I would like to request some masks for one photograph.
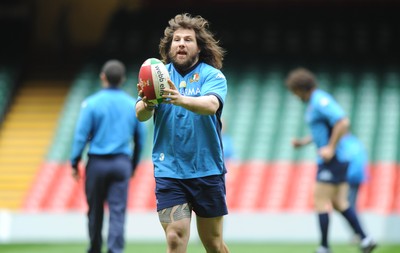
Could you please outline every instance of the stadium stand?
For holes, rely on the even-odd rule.
[[[4,121],[3,120],[4,115],[6,112],[8,108],[8,106],[12,97],[15,79],[15,75],[12,67],[4,66],[0,66],[0,122]]]
[[[300,20],[296,9],[286,10],[275,6],[266,10],[248,9],[255,14],[247,17],[246,22],[241,23],[228,19],[220,21],[220,9],[207,11],[211,26],[228,50],[224,70],[229,86],[223,117],[229,126],[228,131],[234,141],[237,160],[236,164],[229,163],[227,178],[227,198],[231,210],[240,212],[255,211],[271,212],[284,211],[307,212],[312,208],[311,195],[315,170],[315,150],[312,146],[299,150],[292,149],[290,143],[291,137],[305,135],[308,131],[303,122],[304,107],[282,86],[287,70],[300,65],[308,66],[316,72],[322,88],[332,92],[348,113],[352,123],[352,130],[366,145],[370,158],[368,183],[362,186],[359,201],[360,210],[383,213],[400,212],[399,131],[399,91],[400,77],[396,60],[399,54],[397,47],[399,41],[397,16],[390,12],[373,15],[375,24],[371,25],[370,17],[373,10],[360,10],[356,16],[351,8],[342,10],[339,16],[337,7],[320,14],[315,7],[305,11]],[[147,57],[156,57],[159,39],[162,34],[161,28],[176,11],[167,8],[158,15],[152,14],[153,20],[141,26],[124,24],[135,24],[149,16],[150,10],[131,12],[124,10],[118,11],[108,24],[107,30],[93,58],[86,61],[65,93],[65,101],[57,105],[59,116],[52,118],[52,127],[48,126],[45,148],[35,150],[37,163],[30,165],[31,174],[25,176],[32,184],[24,189],[27,196],[24,200],[3,206],[12,209],[21,208],[26,211],[50,210],[55,211],[86,210],[82,183],[77,184],[70,176],[68,161],[72,136],[80,105],[84,98],[98,89],[98,73],[100,64],[106,58],[117,57],[128,63],[128,79],[124,87],[131,95],[136,96],[137,69]],[[153,191],[154,184],[150,159],[152,136],[152,121],[147,121],[148,132],[144,158],[132,180],[129,196],[129,210],[143,211],[154,210],[155,203]],[[237,16],[244,11],[239,8],[229,10],[231,16]],[[3,133],[13,114],[9,114],[1,129]],[[196,9],[193,13],[201,13],[202,9]],[[283,22],[281,16],[289,17]],[[248,24],[263,24],[258,26]]]
[[[82,185],[78,185],[73,179],[70,174],[71,172],[66,162],[68,159],[76,120],[77,120],[82,101],[96,89],[98,84],[97,79],[98,66],[91,63],[87,63],[76,76],[74,81],[70,87],[64,95],[65,99],[63,102],[60,113],[60,117],[55,120],[57,127],[54,131],[54,138],[50,139],[51,141],[44,163],[38,172],[34,183],[28,193],[24,205],[24,210],[33,211],[44,209],[56,211],[65,210],[71,208],[81,208],[83,198]],[[73,201],[78,195],[80,200]]]
[[[300,151],[293,150],[290,146],[290,137],[304,133],[305,129],[302,123],[303,108],[299,102],[292,98],[283,86],[284,70],[278,68],[264,71],[255,71],[250,68],[240,77],[231,72],[229,94],[224,115],[230,126],[230,132],[238,149],[239,163],[235,166],[229,166],[230,170],[227,176],[228,188],[227,196],[231,209],[237,211],[262,211],[266,212],[289,211],[306,212],[311,210],[312,206],[311,196],[315,166],[313,162],[315,149],[311,148]],[[84,69],[74,82],[64,105],[64,112],[60,119],[58,129],[48,156],[48,162],[44,165],[25,203],[25,211],[41,210],[82,210],[86,208],[81,184],[76,184],[69,175],[67,160],[71,136],[80,104],[84,97],[96,90],[97,67]],[[378,82],[377,74],[360,72],[358,77],[348,71],[322,71],[317,73],[323,88],[330,90],[345,106],[354,122],[353,127],[355,133],[363,133],[364,142],[370,136],[370,142],[382,141],[374,135],[385,133],[377,128],[365,129],[367,124],[375,124],[375,116],[380,115],[380,125],[395,128],[391,119],[398,117],[378,102],[387,99],[389,104],[397,102],[393,90],[398,86],[393,86],[398,80],[397,74],[389,73],[384,75],[385,82]],[[398,210],[395,200],[399,197],[396,182],[398,177],[397,156],[385,151],[380,151],[382,145],[374,145],[371,153],[376,155],[371,159],[369,182],[361,188],[359,204],[361,210],[370,210],[382,213],[388,213]],[[152,170],[149,159],[151,148],[151,130],[149,127],[146,150],[143,161],[131,183],[129,203],[129,210],[143,211],[153,209],[154,205]],[[129,92],[135,96],[134,84],[136,74],[132,73],[124,87]],[[246,94],[255,99],[250,104],[242,95]],[[389,113],[392,117],[384,117],[383,112]],[[365,110],[364,103],[366,103],[368,110]]]
[[[81,104],[85,98],[100,89],[98,74],[101,65],[94,62],[90,62],[84,66],[75,78],[69,90],[64,103],[63,110],[58,121],[58,125],[47,155],[46,160],[37,175],[36,180],[32,185],[25,202],[23,208],[28,211],[49,210],[54,211],[77,210],[85,210],[86,206],[84,199],[83,186],[82,181],[77,183],[72,179],[68,162],[76,120],[77,120]],[[143,194],[152,193],[151,188],[152,184],[144,180],[145,177],[151,178],[151,171],[148,164],[139,167],[137,173],[141,179],[137,182],[136,177],[132,180],[130,193],[136,198],[139,192],[139,200],[151,198],[150,196],[140,197],[141,192]],[[137,72],[129,70],[127,80],[123,85],[123,89],[133,96],[137,96],[135,83],[137,78]],[[147,140],[148,146],[146,156],[150,156],[150,151],[151,135],[149,134]],[[130,207],[141,209],[143,208],[135,202],[129,204]],[[84,163],[88,157],[83,157]],[[134,69],[132,65],[127,69]],[[145,124],[151,125],[151,121]]]
[[[58,115],[63,103],[64,95],[68,89],[68,84],[38,80],[25,83],[18,90],[2,125],[1,131],[0,160],[0,184],[2,188],[0,199],[0,205],[8,208],[15,209],[20,208],[24,200],[25,195],[31,184],[39,167],[43,161],[43,157],[54,134],[53,130],[57,124]]]
[[[97,87],[97,69],[94,65],[89,63],[85,66],[82,69],[77,75],[69,90],[63,106],[63,110],[60,119],[55,137],[52,142],[52,145],[47,156],[47,160],[51,161],[62,162],[68,159],[70,150],[69,149],[71,145],[74,127],[78,116],[81,104],[85,97],[91,94]]]

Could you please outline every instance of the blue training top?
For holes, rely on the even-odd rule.
[[[99,155],[125,154],[138,160],[144,144],[145,132],[144,125],[136,119],[135,108],[136,100],[119,88],[105,88],[90,96],[82,103],[79,117],[77,123],[73,143],[71,157],[71,164],[76,165],[79,161],[87,142],[90,142],[88,154]],[[132,140],[134,140],[134,152],[132,145]]]
[[[221,133],[221,115],[223,106],[227,92],[227,84],[226,79],[221,71],[205,63],[200,63],[188,73],[183,76],[176,70],[172,64],[167,64],[166,66],[169,72],[170,78],[182,95],[185,96],[198,97],[208,95],[214,95],[220,100],[220,107],[215,115],[201,115],[190,111],[182,107],[169,104],[161,104],[157,105],[154,116],[154,141],[152,157],[154,165],[154,173],[155,177],[165,177],[181,179],[185,179],[224,174],[226,170],[223,157],[223,153]]]
[[[320,148],[328,144],[332,130],[335,124],[346,116],[342,108],[331,95],[326,92],[316,88],[312,93],[310,100],[308,103],[305,117],[311,131],[312,138],[317,147]],[[348,133],[339,140],[336,150],[336,156],[339,161],[344,162],[352,162],[361,159],[367,160],[364,148],[360,141],[352,134]],[[318,157],[318,163],[322,164],[324,160],[320,157]],[[363,173],[359,173],[358,176],[364,178]]]

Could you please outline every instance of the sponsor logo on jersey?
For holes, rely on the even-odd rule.
[[[181,81],[179,85],[179,88],[186,88],[187,85],[185,81]]]
[[[331,172],[327,170],[322,170],[318,175],[318,179],[325,181],[329,181],[332,180],[333,176]]]
[[[329,99],[325,97],[323,98],[321,98],[320,103],[321,106],[324,107],[328,105],[329,103]]]
[[[179,91],[181,95],[186,96],[198,96],[200,93],[200,87],[196,86],[197,87],[190,87],[194,85],[189,85],[189,87],[188,86],[187,88],[187,83],[185,81],[181,81],[179,85]],[[191,80],[190,82],[192,82]]]
[[[216,75],[217,80],[218,79],[226,79],[224,75],[220,72]]]
[[[192,88],[186,88],[184,92],[186,96],[195,96],[199,94],[200,94],[200,88],[198,87],[194,87]]]

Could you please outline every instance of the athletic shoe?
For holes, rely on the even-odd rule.
[[[373,238],[368,237],[362,240],[360,244],[360,248],[362,253],[371,253],[377,246],[376,242],[372,239]]]
[[[316,253],[332,253],[330,249],[323,246],[319,246],[315,252]]]

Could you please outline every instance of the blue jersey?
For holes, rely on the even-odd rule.
[[[77,123],[73,143],[71,157],[71,165],[77,164],[86,145],[89,142],[88,154],[99,155],[104,155],[125,154],[130,156],[134,156],[141,152],[144,142],[144,125],[137,120],[135,113],[135,108],[136,100],[120,89],[116,88],[107,88],[101,90],[88,98],[82,103],[79,117]],[[137,154],[133,154],[132,139],[135,143],[134,149]]]
[[[233,142],[233,140],[231,136],[227,134],[222,134],[223,146],[224,152],[224,156],[226,160],[234,159],[235,157],[235,152]]]
[[[183,96],[198,97],[208,95],[215,95],[219,100],[221,105],[215,115],[200,115],[190,111],[182,107],[169,104],[159,104],[155,110],[154,119],[154,142],[152,156],[155,177],[165,177],[181,179],[185,179],[201,177],[213,175],[220,175],[226,173],[223,155],[221,132],[221,118],[222,108],[227,92],[227,84],[226,79],[221,71],[205,63],[199,63],[193,70],[183,76],[176,70],[172,64],[166,65],[172,81]]]
[[[367,153],[363,145],[360,140],[353,135],[346,135],[344,141],[346,145],[346,151],[348,158],[349,156],[350,161],[347,173],[347,179],[349,183],[354,184],[359,184],[365,181],[367,176],[367,172],[368,158]]]
[[[320,148],[328,144],[334,125],[340,120],[347,116],[341,107],[330,94],[317,88],[312,93],[310,100],[308,104],[305,117],[311,131],[312,138],[317,147]],[[336,148],[336,158],[341,162],[351,162],[362,157],[365,161],[366,157],[365,151],[361,143],[354,135],[346,134],[339,141]],[[323,161],[321,157],[318,157],[318,162],[320,165]]]

